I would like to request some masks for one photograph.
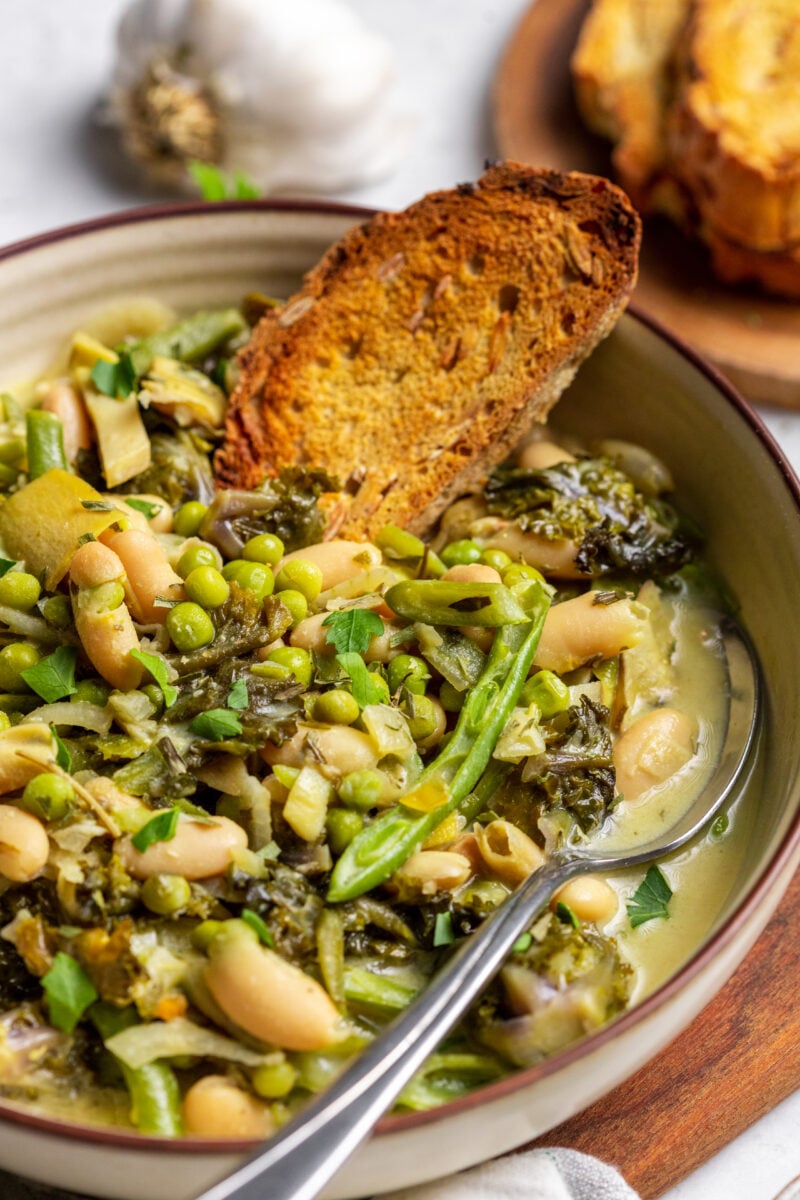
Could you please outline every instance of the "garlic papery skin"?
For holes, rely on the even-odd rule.
[[[188,161],[212,162],[227,170],[243,172],[264,191],[332,192],[358,187],[389,175],[409,142],[410,124],[392,109],[393,70],[388,45],[339,0],[132,0],[118,27],[118,53],[109,97],[112,119],[120,126],[127,151],[162,185],[186,188]]]

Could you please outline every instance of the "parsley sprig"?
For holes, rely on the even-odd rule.
[[[651,865],[644,879],[628,902],[626,907],[631,926],[635,928],[651,920],[669,917],[668,905],[673,893],[667,880],[657,865]]]
[[[383,621],[373,610],[364,608],[350,608],[331,613],[321,623],[326,629],[326,642],[335,646],[338,654],[355,653],[360,655],[366,652],[373,636],[380,636],[384,631]]]
[[[21,671],[20,675],[34,692],[38,694],[46,703],[53,703],[76,692],[75,673],[77,651],[76,647],[60,646],[55,651],[32,666]]]
[[[137,373],[130,355],[124,351],[119,354],[117,362],[109,362],[102,359],[97,359],[90,374],[90,378],[99,392],[113,398],[125,399],[137,388]]]
[[[81,964],[69,954],[57,952],[52,965],[41,981],[47,1000],[50,1022],[56,1028],[66,1033],[72,1033],[88,1007],[98,999],[98,993]]]

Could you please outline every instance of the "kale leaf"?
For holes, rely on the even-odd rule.
[[[200,531],[202,537],[212,542],[229,558],[237,557],[247,539],[265,533],[277,534],[288,552],[320,541],[328,521],[319,508],[318,501],[323,492],[338,491],[338,482],[322,471],[292,466],[281,471],[278,477],[266,479],[259,489],[251,491],[228,490],[219,492],[210,505]]]
[[[490,808],[495,815],[512,822],[541,844],[542,838],[540,819],[543,814],[560,810],[586,834],[600,826],[613,805],[616,793],[608,709],[582,696],[580,703],[541,723],[546,750],[537,758],[528,759],[524,769],[525,781],[517,768],[491,797]]]
[[[622,571],[637,575],[667,575],[679,569],[691,559],[697,539],[667,501],[638,493],[631,479],[606,457],[560,463],[546,469],[502,468],[491,473],[484,490],[489,513],[517,521],[521,529],[549,540],[570,539],[579,544],[575,563],[582,572],[592,576]]]
[[[616,793],[616,783],[608,709],[582,695],[580,702],[541,724],[545,742],[545,751],[540,760],[541,768],[534,777],[538,803],[544,812],[560,808],[568,812],[577,822],[583,832],[588,833],[600,826],[613,805]],[[529,760],[528,769],[537,765]]]

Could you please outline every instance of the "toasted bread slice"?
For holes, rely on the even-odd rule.
[[[594,0],[583,26],[570,62],[577,105],[588,127],[615,143],[612,158],[617,177],[640,211],[681,209],[680,193],[671,184],[665,121],[673,90],[673,56],[681,30],[687,19],[691,0]]]
[[[713,269],[718,278],[725,283],[755,285],[769,293],[789,299],[800,299],[800,245],[773,252],[753,250],[726,239],[707,226],[702,232],[702,236],[710,251]]]
[[[679,70],[677,93],[669,124],[670,153],[675,172],[693,194],[703,225],[713,234],[752,250],[780,252],[800,243],[800,13],[797,0],[694,0],[678,56]]]
[[[380,214],[348,232],[307,276],[299,293],[260,322],[241,358],[242,377],[230,404],[224,440],[215,461],[221,483],[249,487],[292,463],[324,468],[341,480],[342,491],[329,532],[369,537],[389,521],[418,532],[427,531],[450,500],[477,485],[491,467],[501,461],[535,421],[541,421],[597,342],[610,332],[636,281],[640,221],[623,193],[605,179],[508,163],[490,168],[477,183],[429,195],[403,212]]]

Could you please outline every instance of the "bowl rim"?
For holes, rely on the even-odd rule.
[[[531,1067],[522,1069],[432,1110],[386,1115],[375,1126],[378,1135],[398,1134],[457,1116],[483,1104],[500,1101],[573,1064],[645,1020],[679,993],[736,937],[800,849],[800,806],[775,852],[726,921],[677,972],[637,1004],[585,1038]],[[184,217],[202,216],[216,219],[219,214],[279,212],[350,216],[367,220],[381,210],[366,206],[336,201],[289,197],[212,203],[192,200],[143,205],[69,224],[0,247],[0,263],[54,244],[116,228]],[[186,1136],[174,1139],[67,1121],[20,1109],[0,1098],[0,1124],[16,1125],[67,1140],[157,1154],[234,1155],[253,1151],[260,1143],[252,1139],[230,1139]],[[659,337],[704,376],[751,430],[775,464],[800,516],[800,480],[761,417],[719,370],[680,337],[632,303],[625,313]]]

